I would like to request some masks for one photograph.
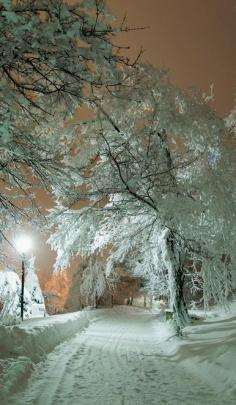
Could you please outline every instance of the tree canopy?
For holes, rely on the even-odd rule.
[[[79,210],[72,210],[61,207],[52,214],[53,224],[58,226],[56,232],[50,239],[53,247],[59,252],[57,266],[67,266],[70,256],[79,252],[86,254],[103,248],[109,244],[113,246],[107,268],[109,273],[114,263],[125,262],[133,273],[144,275],[151,290],[163,288],[169,291],[175,312],[180,314],[183,310],[181,306],[183,302],[182,290],[185,276],[189,277],[189,284],[193,290],[203,285],[205,304],[213,297],[223,303],[235,282],[235,277],[230,264],[234,257],[235,227],[231,222],[234,217],[235,201],[230,166],[227,167],[227,150],[224,146],[226,132],[224,123],[208,105],[207,100],[196,91],[184,92],[171,84],[165,72],[156,70],[148,66],[139,66],[128,76],[126,86],[113,91],[110,97],[101,97],[97,104],[97,118],[78,125],[84,142],[79,149],[79,155],[85,168],[83,175],[83,187],[72,190],[70,204],[80,199],[87,199],[89,207]]]
[[[28,220],[35,215],[36,211],[31,215],[32,207],[37,205],[32,189],[40,186],[46,189],[58,189],[66,184],[71,169],[68,158],[71,146],[64,127],[65,120],[72,116],[81,104],[91,102],[95,91],[104,91],[120,82],[119,63],[129,62],[119,54],[120,47],[113,45],[113,38],[116,32],[126,30],[125,26],[115,29],[112,26],[113,19],[104,0],[81,1],[70,4],[62,0],[52,0],[22,1],[2,0],[0,7],[0,26],[1,30],[0,43],[1,54],[0,75],[0,164],[1,171],[0,205],[0,228],[3,236],[10,224],[24,218]]]
[[[17,222],[34,218],[38,209],[33,191],[39,186],[51,192],[58,204],[49,216],[54,232],[49,241],[58,254],[56,268],[63,269],[68,265],[71,257],[77,254],[88,255],[108,248],[107,275],[111,274],[116,264],[122,262],[134,274],[146,280],[146,287],[153,293],[167,294],[179,325],[187,315],[183,291],[184,283],[193,293],[201,289],[205,306],[213,299],[223,304],[235,287],[236,279],[234,270],[236,225],[235,218],[236,187],[233,180],[232,153],[226,142],[227,130],[235,131],[235,110],[231,112],[226,121],[218,117],[208,104],[211,97],[203,96],[196,90],[183,91],[170,82],[166,71],[143,65],[130,66],[128,60],[121,55],[122,48],[114,44],[113,39],[116,33],[128,30],[124,25],[116,29],[105,0],[88,0],[71,3],[55,0],[2,0],[0,7],[1,48],[0,81],[0,232],[5,239],[7,229]],[[100,279],[99,294],[106,285],[102,268],[90,266],[84,279],[84,286],[91,290]],[[91,111],[90,118],[76,120],[77,108],[85,104]]]

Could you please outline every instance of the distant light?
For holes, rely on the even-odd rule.
[[[27,235],[19,235],[15,240],[15,246],[17,250],[20,254],[24,254],[30,251],[33,245],[32,239]]]

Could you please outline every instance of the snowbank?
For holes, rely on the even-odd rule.
[[[40,319],[25,321],[18,325],[7,327],[0,325],[0,352],[4,358],[10,357],[25,356],[29,357],[34,362],[39,361],[43,355],[49,352],[57,345],[77,332],[88,326],[89,320],[92,316],[93,311],[84,311],[80,312],[70,314],[58,315]]]
[[[28,320],[19,325],[11,326],[6,326],[0,325],[0,351],[1,355],[0,366],[0,384],[3,388],[1,392],[3,398],[7,396],[9,392],[13,392],[18,387],[20,382],[24,382],[31,372],[35,364],[42,360],[46,354],[50,352],[58,345],[78,332],[86,328],[91,320],[95,317],[95,311],[84,311],[75,313],[60,315],[40,319]]]
[[[219,393],[224,393],[226,399],[236,395],[236,303],[233,303],[228,313],[223,312],[223,310],[214,310],[208,313],[205,320],[196,321],[191,325],[184,329],[182,338],[173,337],[164,342],[161,347],[163,352],[172,360],[179,363],[190,372],[195,374],[205,382],[210,385]],[[200,314],[198,311],[197,315],[204,315]]]

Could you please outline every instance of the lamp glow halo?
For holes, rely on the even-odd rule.
[[[31,238],[27,235],[20,235],[15,239],[15,243],[14,243],[17,250],[20,254],[24,254],[28,253],[31,249],[33,245],[33,242]]]

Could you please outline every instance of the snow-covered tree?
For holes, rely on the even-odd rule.
[[[91,257],[87,265],[84,269],[81,280],[80,289],[80,293],[84,298],[87,305],[91,305],[97,307],[98,300],[104,293],[106,289],[107,285],[106,278],[104,272],[102,264],[98,261],[93,260]]]
[[[9,324],[19,321],[21,313],[20,308],[21,280],[15,269],[8,268],[3,271],[0,271],[0,300],[1,304],[0,321]],[[46,312],[45,307],[44,300],[37,276],[35,272],[34,258],[31,258],[26,264],[25,290],[24,291],[24,318],[29,318],[33,317],[44,316]]]
[[[0,316],[1,322],[7,323],[11,323],[16,321],[17,315],[17,310],[20,318],[19,304],[20,290],[20,280],[18,274],[12,269],[7,269],[0,272],[0,291],[1,311]]]
[[[65,118],[70,117],[84,103],[90,103],[94,96],[94,92],[108,89],[120,82],[118,64],[127,62],[119,53],[120,47],[112,44],[115,32],[128,30],[123,26],[114,30],[112,26],[113,19],[104,0],[89,0],[69,3],[63,0],[15,0],[2,0],[0,6],[0,26],[1,30],[0,45],[1,52],[0,81],[0,168],[1,172],[0,211],[0,230],[2,237],[6,237],[6,231],[12,222],[24,219],[28,222],[37,211],[36,200],[32,189],[40,186],[49,190],[51,186],[59,192],[67,181],[70,168],[65,169],[65,155],[72,146],[65,133],[66,129],[60,137]]]
[[[36,271],[35,264],[35,257],[32,257],[28,262],[27,271],[25,279],[25,287],[29,294],[30,294],[31,300],[33,304],[40,304],[42,305],[42,309],[45,311],[44,299]]]
[[[78,104],[89,98],[92,88],[100,87],[113,86],[119,82],[119,75],[116,69],[116,63],[126,60],[118,53],[119,47],[112,44],[113,35],[119,31],[124,31],[128,28],[122,27],[116,29],[112,27],[113,18],[110,13],[105,0],[94,0],[76,1],[71,4],[63,0],[25,0],[1,0],[0,15],[1,33],[0,46],[2,51],[1,76],[1,88],[3,104],[6,110],[15,112],[15,108],[22,109],[25,113],[32,114],[30,107],[33,106],[46,112],[53,112],[57,103],[61,102],[69,107],[71,98],[75,98]],[[45,99],[41,99],[39,95],[47,95],[52,97],[45,107]]]
[[[142,66],[135,69],[134,73],[127,75],[126,86],[114,91],[109,99],[101,97],[96,103],[98,118],[79,125],[83,142],[80,146],[79,155],[85,168],[84,175],[84,187],[72,192],[70,204],[81,199],[87,199],[89,207],[81,210],[72,210],[59,206],[52,215],[52,223],[57,226],[56,233],[50,239],[53,248],[58,251],[57,266],[66,266],[71,255],[78,253],[85,254],[112,244],[109,266],[116,261],[126,261],[132,271],[143,273],[153,286],[164,282],[164,289],[169,289],[170,303],[179,326],[187,320],[187,314],[183,294],[184,279],[186,272],[190,275],[190,266],[193,270],[201,262],[201,271],[199,277],[203,280],[205,304],[213,297],[219,302],[224,302],[235,284],[235,274],[232,267],[235,257],[235,186],[232,181],[227,149],[224,145],[226,130],[223,122],[208,105],[207,100],[196,91],[182,91],[171,84],[165,72],[156,70],[148,66]],[[96,242],[99,234],[100,245]]]
[[[7,229],[12,226],[12,223],[16,224],[23,220],[25,222],[29,222],[39,214],[39,208],[36,201],[35,192],[40,188],[48,191],[54,188],[60,189],[65,188],[70,181],[70,169],[69,165],[65,163],[64,154],[68,149],[68,145],[63,139],[62,131],[63,127],[61,123],[56,124],[51,119],[51,123],[43,123],[39,126],[34,123],[30,123],[21,113],[20,117],[21,121],[15,122],[16,117],[12,116],[11,127],[11,133],[8,138],[1,137],[0,142],[1,189],[0,194],[0,231],[2,236],[6,235]]]
[[[235,104],[231,111],[230,112],[225,119],[225,122],[226,126],[233,135],[235,138],[236,134],[236,101]]]

